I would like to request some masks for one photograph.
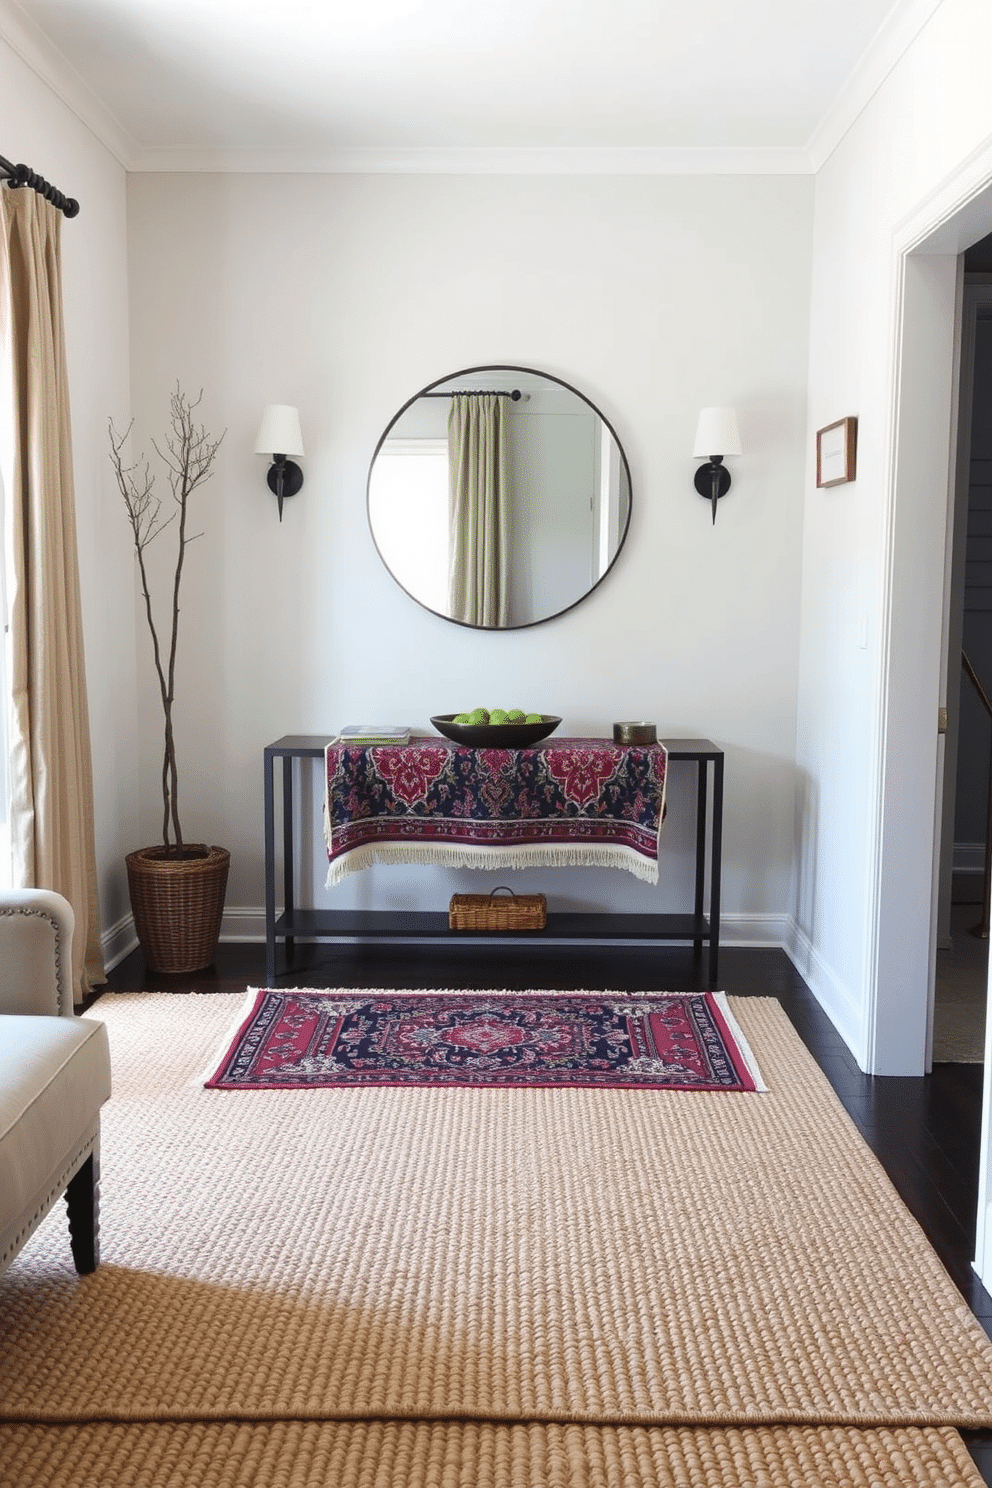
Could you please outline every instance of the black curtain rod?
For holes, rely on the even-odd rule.
[[[438,398],[445,398],[455,396],[501,396],[508,397],[514,401],[519,401],[522,396],[521,391],[516,389],[511,391],[501,390],[489,390],[467,389],[465,390],[454,390],[447,392],[430,392],[422,394],[423,397]]]
[[[50,203],[63,212],[66,217],[72,218],[78,215],[80,208],[77,200],[65,196],[42,177],[23,164],[14,165],[0,155],[0,179],[5,179],[11,188],[27,186],[44,196]]]

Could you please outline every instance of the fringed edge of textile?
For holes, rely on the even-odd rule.
[[[760,1067],[740,1024],[730,1007],[727,994],[722,991],[710,991],[708,995],[719,1010],[732,1039],[736,1044],[737,1050],[753,1081],[756,1091],[760,1093],[769,1093],[769,1087],[762,1076]]]
[[[659,803],[657,832],[656,837],[656,857],[660,859],[661,851],[661,834],[665,823],[667,812],[667,793],[669,760],[667,747],[658,743],[663,755],[663,768],[661,798]],[[656,871],[653,882],[658,882],[658,875]]]
[[[538,867],[594,867],[626,870],[643,881],[653,884],[658,883],[658,864],[623,846],[589,845],[583,847],[557,844],[511,848],[478,847],[444,844],[425,846],[406,843],[396,845],[383,843],[355,848],[330,863],[325,887],[333,888],[351,874],[377,864],[411,864],[487,870]]]

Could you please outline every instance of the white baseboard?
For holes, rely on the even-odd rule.
[[[721,945],[742,945],[776,947],[788,950],[792,920],[788,915],[743,915],[721,916]],[[221,941],[249,943],[265,943],[265,910],[260,907],[241,906],[226,909],[222,920]]]
[[[220,940],[223,942],[242,943],[266,943],[265,911],[263,907],[237,906],[226,908],[222,920]]]
[[[797,970],[861,1067],[864,1068],[864,1032],[861,1011],[851,992],[816,950],[804,932],[790,917],[790,940],[783,946]]]
[[[776,946],[790,953],[792,921],[790,915],[720,915],[720,945],[759,945]],[[265,908],[252,905],[233,905],[226,909],[220,928],[220,939],[235,943],[254,943],[265,946]],[[134,932],[134,917],[127,915],[103,933],[104,962],[109,968],[115,966],[137,946],[138,938]]]
[[[109,971],[115,967],[139,945],[135,930],[133,917],[129,912],[115,924],[104,931],[101,937],[101,943],[105,968]]]
[[[789,952],[792,922],[791,917],[785,914],[775,915],[742,914],[738,915],[720,915],[720,946],[749,946],[779,948]]]
[[[794,927],[791,915],[742,914],[721,916],[721,945],[774,947],[784,949],[795,962],[791,949]],[[220,941],[234,943],[265,943],[265,908],[250,906],[226,907],[222,921]],[[129,913],[102,935],[105,960],[108,968],[116,965],[138,945],[133,918]]]

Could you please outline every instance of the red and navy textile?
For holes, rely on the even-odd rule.
[[[724,1009],[714,994],[580,994],[446,993],[412,994],[260,990],[217,1071],[206,1083],[210,1089],[330,1088],[366,1085],[472,1087],[609,1087],[706,1091],[755,1091],[756,1084]]]
[[[327,751],[326,825],[330,866],[329,883],[371,863],[397,861],[491,868],[549,864],[621,867],[651,882],[657,882],[658,837],[664,811],[667,753],[662,745],[625,746],[601,739],[551,739],[525,749],[471,748],[434,736],[413,738],[407,746],[354,747],[331,743]]]

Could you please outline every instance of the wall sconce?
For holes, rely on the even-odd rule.
[[[297,408],[286,405],[267,405],[264,410],[255,446],[255,453],[272,460],[267,475],[268,487],[277,496],[280,523],[284,499],[294,495],[302,488],[303,472],[291,457],[302,458],[304,454],[299,414]]]
[[[693,451],[693,456],[708,456],[708,462],[697,469],[694,478],[694,485],[697,492],[712,503],[712,520],[715,525],[718,499],[725,495],[731,486],[731,475],[722,462],[726,455],[740,455],[742,451],[735,408],[729,407],[704,408],[700,413]],[[717,449],[722,453],[711,453]]]

